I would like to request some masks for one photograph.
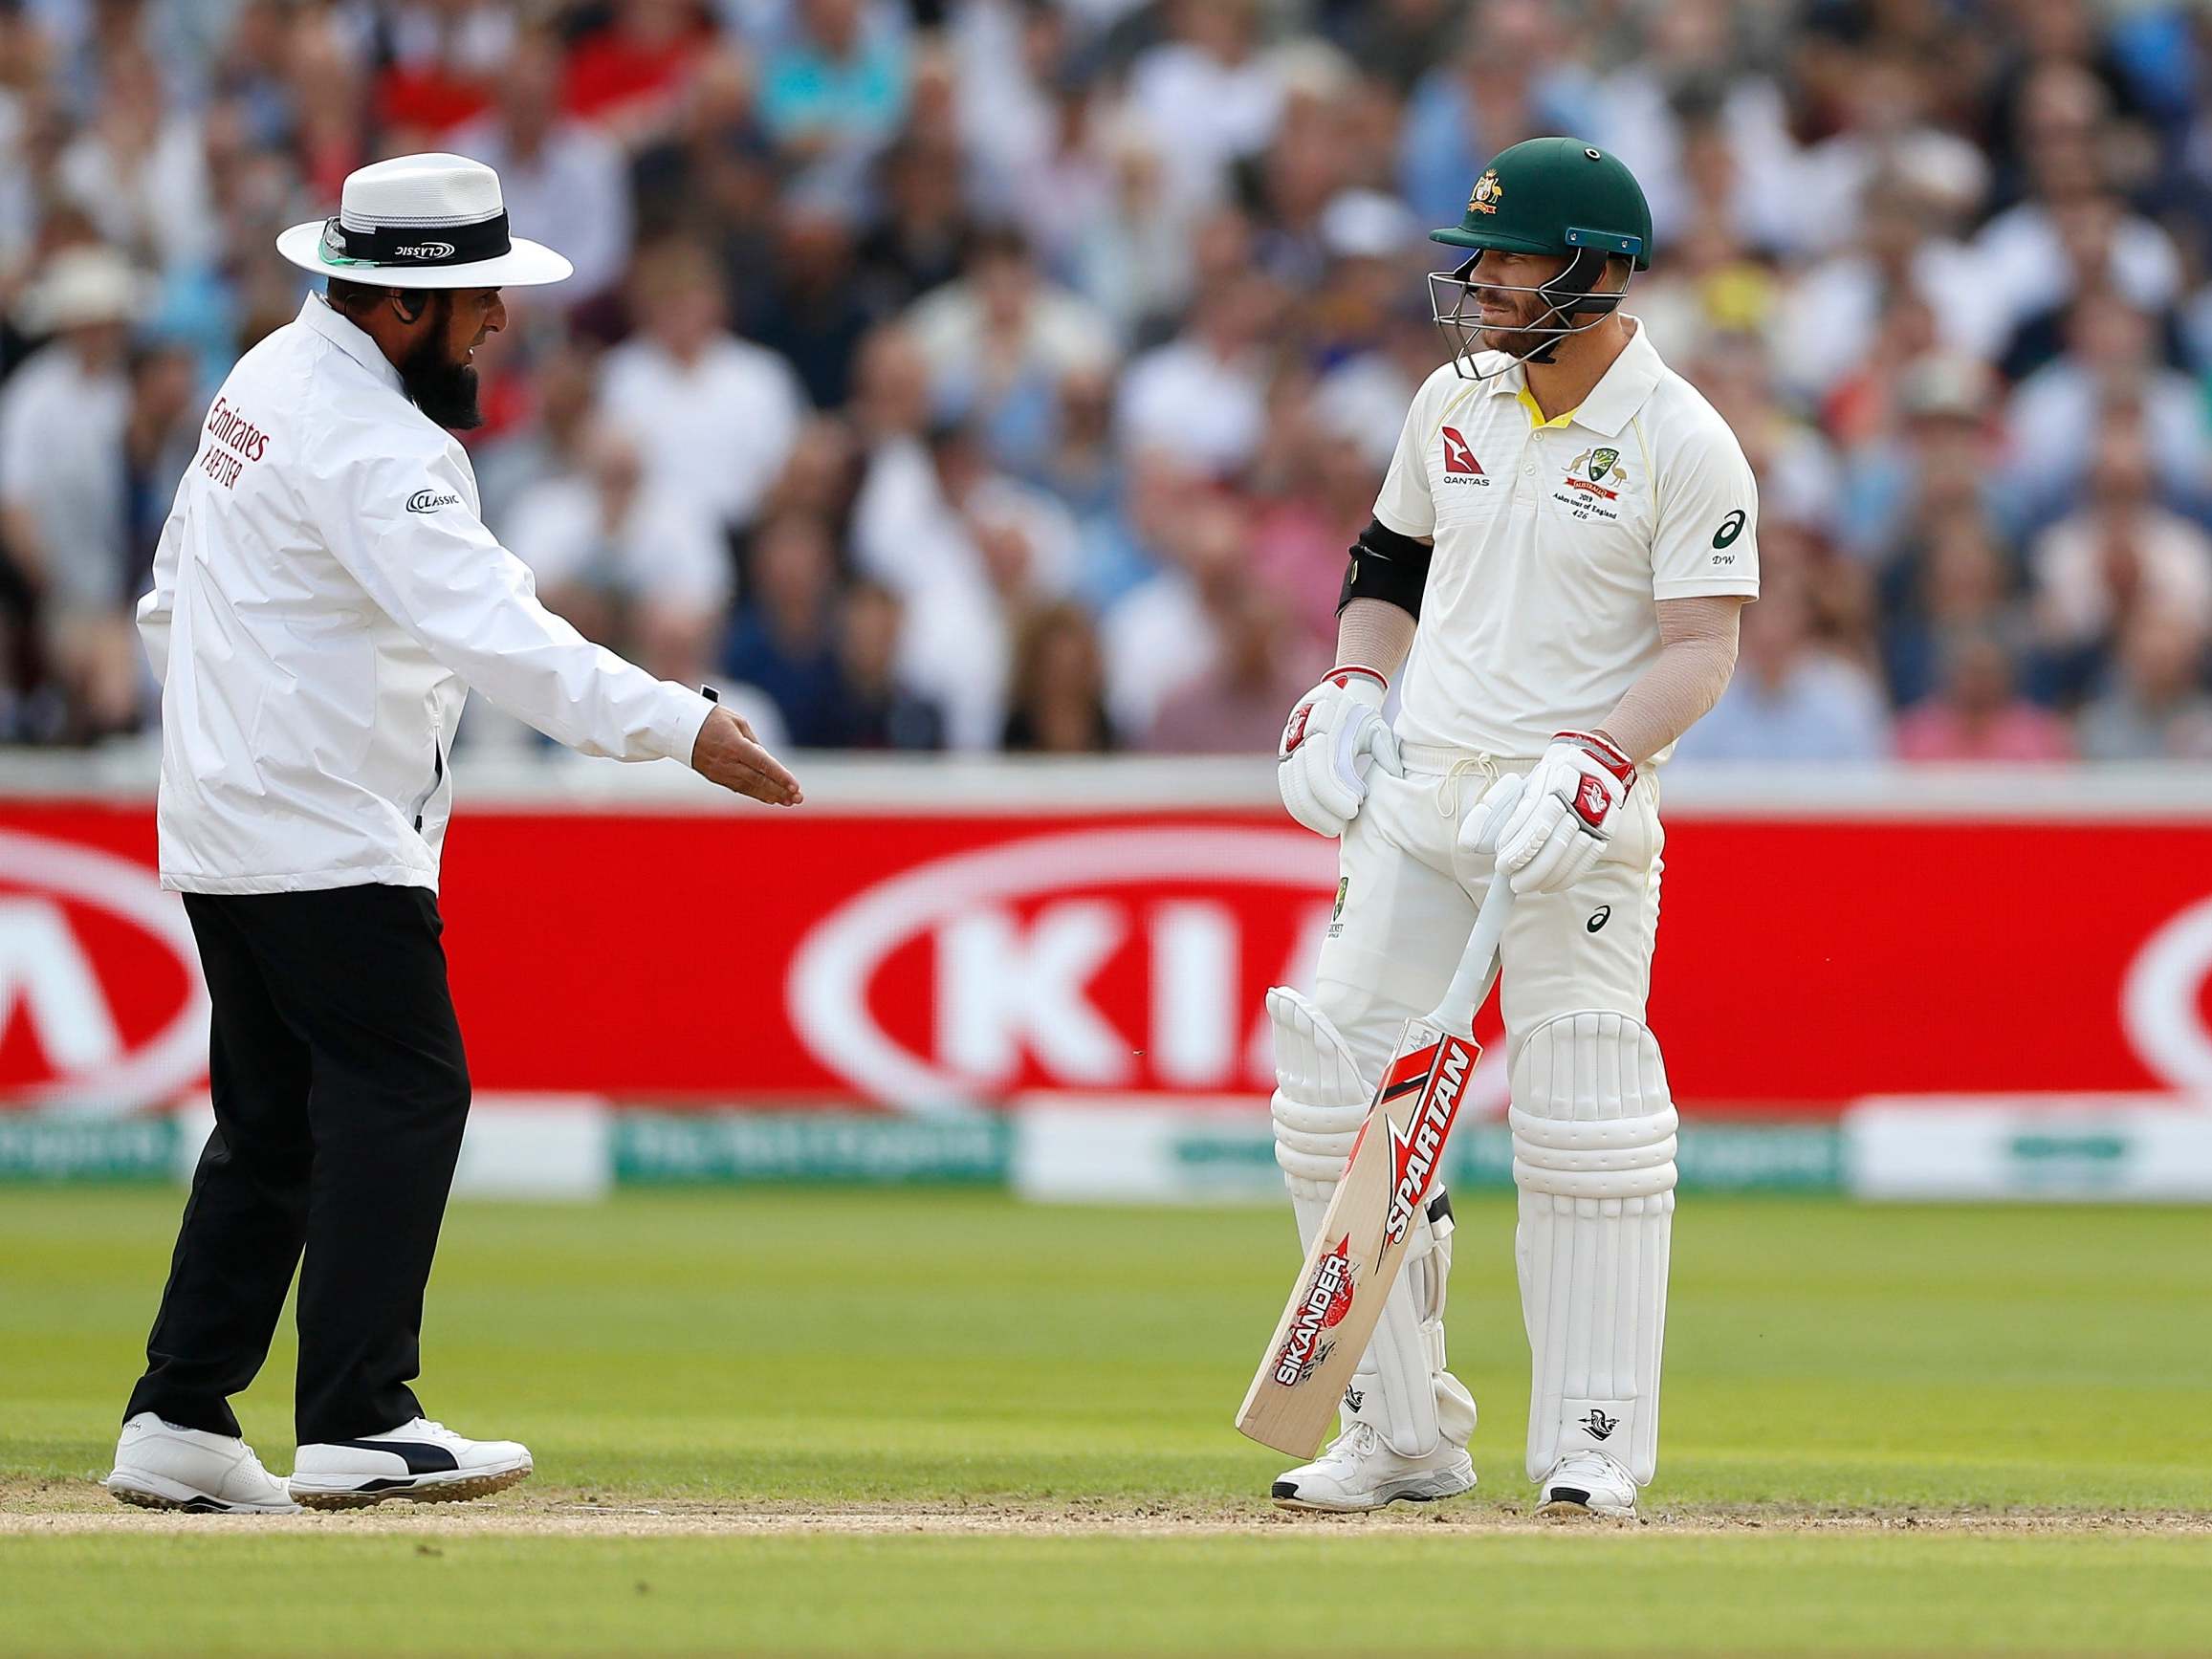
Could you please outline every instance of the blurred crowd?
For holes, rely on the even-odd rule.
[[[1658,251],[1626,307],[1732,423],[1761,476],[1763,598],[1746,611],[1737,682],[1680,752],[1708,760],[2212,758],[2212,7],[2198,0],[0,0],[0,738],[75,744],[146,726],[159,709],[127,619],[213,386],[241,350],[297,313],[301,278],[271,247],[280,228],[332,212],[345,173],[383,155],[448,148],[496,166],[517,229],[573,258],[567,285],[511,293],[512,327],[484,368],[487,425],[468,435],[489,520],[575,625],[669,678],[714,682],[793,748],[1259,752],[1330,656],[1337,586],[1416,385],[1445,356],[1421,282],[1485,157],[1522,137],[1570,132],[1621,153],[1651,196]]]

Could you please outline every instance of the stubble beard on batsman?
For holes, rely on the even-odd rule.
[[[1553,309],[1532,295],[1509,293],[1496,289],[1476,288],[1474,297],[1480,315],[1480,338],[1484,349],[1500,352],[1522,361],[1562,338],[1551,326],[1537,327],[1541,323],[1559,323]],[[1505,313],[1493,320],[1492,312]]]

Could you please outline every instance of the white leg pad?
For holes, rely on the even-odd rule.
[[[1450,1259],[1448,1209],[1434,1224],[1425,1215],[1413,1231],[1400,1274],[1386,1299],[1376,1330],[1346,1393],[1345,1420],[1369,1422],[1393,1451],[1407,1456],[1426,1456],[1446,1437],[1463,1447],[1475,1427],[1475,1404],[1463,1386],[1446,1370],[1442,1321]],[[1278,1086],[1271,1102],[1278,1160],[1290,1189],[1302,1247],[1310,1250],[1368,1113],[1372,1090],[1343,1037],[1323,1011],[1295,990],[1277,988],[1268,996],[1277,1057]]]
[[[1552,1018],[1522,1038],[1511,1064],[1513,1170],[1520,1196],[1517,1262],[1533,1364],[1526,1468],[1531,1480],[1543,1480],[1560,1457],[1582,1450],[1605,1452],[1645,1485],[1655,1470],[1660,1373],[1674,1194],[1676,1119],[1655,1038],[1639,1021],[1618,1014],[1585,1012]]]

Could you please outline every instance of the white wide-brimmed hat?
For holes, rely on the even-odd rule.
[[[84,326],[139,320],[149,310],[150,282],[115,251],[101,246],[72,247],[53,255],[42,273],[25,295],[18,308],[19,318],[32,334],[46,335]]]
[[[358,169],[345,179],[338,216],[293,227],[278,236],[277,249],[291,263],[317,273],[382,288],[448,289],[558,283],[573,273],[569,260],[541,244],[511,236],[498,177],[491,166],[454,154],[425,153],[387,160]]]

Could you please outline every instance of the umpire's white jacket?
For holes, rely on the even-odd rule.
[[[311,295],[297,318],[250,350],[224,382],[159,543],[152,590],[139,605],[138,622],[164,689],[159,832],[162,885],[196,893],[252,894],[380,883],[435,888],[451,794],[447,761],[469,685],[558,740],[587,753],[638,760],[688,756],[712,705],[697,692],[657,680],[584,639],[537,602],[532,573],[481,524],[474,473],[461,446],[406,400],[397,372],[367,335]]]

